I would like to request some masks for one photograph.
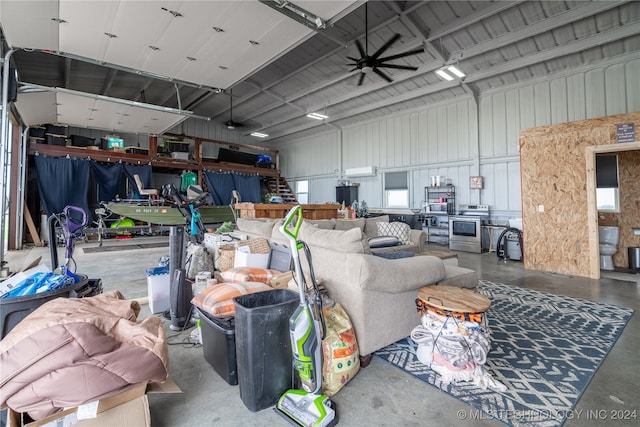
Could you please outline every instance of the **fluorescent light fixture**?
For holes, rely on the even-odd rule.
[[[328,117],[327,115],[315,112],[307,114],[307,117],[319,120],[327,119]]]
[[[455,66],[453,65],[447,67],[447,69],[453,74],[459,78],[462,78],[466,76],[464,73]]]
[[[446,71],[442,69],[439,69],[434,72],[438,75],[438,76],[445,80],[450,81],[454,80],[454,77],[453,77],[446,72]]]
[[[255,131],[257,132],[253,132],[249,135],[261,138],[265,138],[269,136],[270,135],[263,133],[259,132]]]

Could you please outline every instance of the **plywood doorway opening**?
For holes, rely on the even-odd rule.
[[[598,226],[598,213],[596,203],[596,173],[595,169],[596,159],[596,154],[607,153],[614,153],[640,150],[640,141],[629,143],[611,144],[595,146],[589,146],[585,148],[587,202],[588,209],[587,213],[588,223],[589,257],[589,277],[593,279],[600,279],[599,245]]]

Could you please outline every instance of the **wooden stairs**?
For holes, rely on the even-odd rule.
[[[279,196],[283,198],[283,203],[297,204],[298,202],[294,193],[291,189],[287,182],[284,178],[280,177],[265,177],[263,182],[264,182],[268,190],[268,192],[277,194]]]

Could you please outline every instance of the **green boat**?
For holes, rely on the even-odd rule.
[[[131,203],[123,203],[111,202],[104,205],[108,210],[118,215],[147,223],[161,225],[185,225],[185,218],[177,207],[169,205],[142,205]],[[210,224],[227,222],[231,222],[235,223],[235,217],[233,209],[229,206],[209,206],[208,205],[197,208],[201,216],[200,218],[203,224]]]

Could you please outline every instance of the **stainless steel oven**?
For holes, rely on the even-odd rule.
[[[482,253],[481,236],[482,231],[481,228],[482,220],[489,216],[489,209],[488,205],[459,205],[459,210],[458,215],[449,217],[449,249],[477,253]]]

